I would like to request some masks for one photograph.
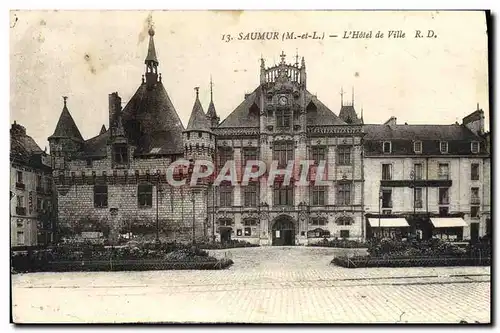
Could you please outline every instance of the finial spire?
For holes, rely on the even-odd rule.
[[[210,100],[213,101],[213,86],[212,75],[210,75]]]
[[[298,68],[299,62],[298,47],[296,50],[296,60],[295,64]]]
[[[305,67],[305,59],[303,55],[301,62],[301,67]]]
[[[352,106],[354,106],[354,85],[352,88]]]
[[[68,106],[67,105],[67,101],[68,97],[67,96],[63,96],[64,107]]]
[[[479,103],[477,103],[477,110],[481,110],[479,108]]]
[[[260,57],[261,65],[261,69],[264,69],[265,67],[265,62],[263,57],[261,53],[261,59]]]
[[[199,87],[195,87],[194,89],[196,92],[196,98],[200,97],[199,96]]]
[[[343,93],[344,95],[343,87],[341,87],[340,95],[341,97],[341,107],[344,106],[343,101]]]
[[[284,64],[285,64],[285,58],[286,56],[283,50],[280,56],[281,58],[281,62],[279,63]]]

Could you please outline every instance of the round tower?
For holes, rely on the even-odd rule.
[[[195,87],[196,97],[190,118],[186,129],[183,133],[183,135],[185,158],[193,161],[198,160],[208,160],[213,162],[215,150],[215,136],[211,129],[211,124],[209,119],[205,113],[199,99],[199,87]]]

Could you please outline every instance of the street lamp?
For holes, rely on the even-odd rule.
[[[380,236],[381,234],[381,208],[383,197],[383,193],[381,187],[379,190],[379,195],[378,200],[379,208],[378,225],[377,235]]]
[[[191,190],[192,211],[192,243],[195,244],[195,194],[193,190]]]
[[[416,185],[415,183],[416,179],[415,175],[415,170],[413,170],[410,172],[410,176],[411,182],[409,186],[411,188],[413,188],[413,223],[416,229]]]

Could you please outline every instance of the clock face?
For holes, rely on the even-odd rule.
[[[288,101],[287,97],[285,96],[281,96],[279,99],[280,106],[281,105],[286,105]]]

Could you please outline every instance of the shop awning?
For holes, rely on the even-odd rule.
[[[371,227],[391,228],[398,227],[409,227],[409,225],[405,218],[369,218],[368,220]]]
[[[466,227],[467,223],[461,218],[455,218],[444,217],[440,218],[430,218],[431,222],[435,228],[441,228],[460,227]]]

